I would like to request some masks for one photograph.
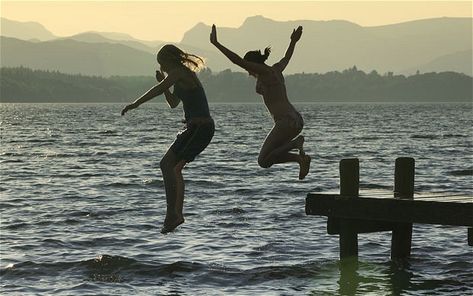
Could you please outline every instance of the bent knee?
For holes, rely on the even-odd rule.
[[[260,167],[264,168],[268,168],[272,166],[272,163],[266,159],[260,157],[259,159],[258,157],[258,163]]]
[[[172,160],[171,162],[168,158],[164,157],[160,162],[160,167],[162,171],[164,171],[173,170],[175,165],[173,165]]]

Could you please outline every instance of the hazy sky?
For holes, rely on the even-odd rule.
[[[44,25],[49,31],[58,36],[67,36],[86,31],[118,32],[127,33],[138,39],[149,40],[180,41],[184,33],[200,21],[209,24],[214,23],[222,27],[239,27],[247,16],[260,15],[279,21],[302,19],[321,20],[343,19],[351,21],[364,26],[373,26],[426,18],[447,16],[452,17],[472,17],[472,1],[452,1],[332,1],[328,2],[314,1],[297,2],[293,1],[213,1],[209,2],[195,1],[5,1],[1,0],[1,16],[10,19],[20,21],[35,21]]]

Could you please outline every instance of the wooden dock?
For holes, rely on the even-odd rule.
[[[398,158],[395,165],[394,188],[393,192],[379,191],[359,192],[359,159],[345,159],[340,162],[340,193],[309,193],[306,199],[305,214],[327,216],[327,234],[339,234],[340,254],[341,259],[358,256],[358,233],[366,233],[384,231],[392,231],[391,252],[391,259],[396,260],[409,258],[411,251],[412,229],[412,223],[427,224],[448,225],[465,227],[468,245],[473,246],[473,196],[464,195],[428,194],[414,194],[414,185],[415,163],[414,158]]]

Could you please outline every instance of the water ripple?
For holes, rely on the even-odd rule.
[[[339,159],[357,156],[360,160],[360,186],[362,190],[392,190],[395,158],[408,155],[416,159],[416,192],[444,191],[471,194],[471,157],[473,150],[470,131],[473,121],[471,105],[465,104],[296,104],[305,119],[306,150],[313,158],[311,172],[304,181],[298,181],[298,165],[282,164],[264,170],[258,166],[257,157],[263,140],[271,126],[271,120],[262,104],[234,105],[211,105],[216,124],[216,134],[208,148],[184,169],[186,222],[173,233],[166,235],[159,234],[166,210],[166,198],[159,163],[180,129],[181,113],[151,103],[129,116],[120,117],[121,104],[43,104],[0,104],[2,123],[0,210],[1,219],[0,278],[4,295],[127,295],[131,293],[141,295],[412,295],[420,296],[443,295],[461,296],[473,294],[471,247],[467,246],[465,228],[414,225],[412,256],[407,266],[399,266],[389,261],[391,235],[385,232],[359,235],[360,263],[355,266],[341,264],[338,258],[338,237],[326,234],[326,217],[305,216],[304,203],[307,192],[339,191]]]

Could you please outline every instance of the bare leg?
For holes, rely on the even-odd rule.
[[[296,149],[298,149],[300,153],[298,154],[302,155],[306,154],[305,153],[303,149],[304,138],[301,134],[299,136],[285,144],[277,148],[276,148],[266,156],[269,159],[274,159],[273,163],[281,163],[276,161],[276,159],[278,159],[280,155],[284,154],[291,150]]]
[[[182,174],[182,170],[186,163],[185,161],[180,161],[175,168],[176,174],[177,193],[176,196],[176,212],[178,217],[180,221],[184,221],[183,213],[183,209],[184,195],[185,187],[184,180]]]
[[[170,217],[175,216],[176,192],[177,187],[176,180],[176,175],[174,169],[173,169],[176,163],[176,157],[174,153],[169,150],[165,155],[161,161],[160,165],[163,177],[165,188],[166,198],[167,204],[166,221]]]
[[[169,150],[162,159],[160,164],[163,176],[164,183],[165,187],[167,207],[166,216],[163,227],[161,231],[162,233],[166,233],[172,231],[176,227],[183,222],[182,217],[182,213],[180,216],[177,210],[177,198],[178,192],[180,189],[183,193],[183,188],[179,188],[183,183],[182,178],[182,174],[179,181],[175,169],[178,164],[175,153]]]
[[[276,156],[278,157],[274,157],[273,162],[274,160],[273,164],[287,163],[292,162],[296,162],[300,164],[301,160],[302,162],[302,157],[298,154],[290,153],[286,152],[288,153],[282,153],[278,155]]]
[[[266,138],[259,155],[258,162],[262,168],[266,168],[270,167],[274,164],[292,162],[296,162],[300,165],[299,179],[303,179],[309,172],[311,158],[305,154],[303,149],[304,137],[302,136],[295,137],[300,133],[301,129],[275,125]],[[299,155],[289,153],[289,151],[296,148],[299,149]]]
[[[299,165],[300,169],[299,174],[299,178],[300,180],[304,179],[309,172],[310,167],[311,157],[305,154],[301,155],[302,154],[284,153],[279,155],[273,159],[274,163],[272,164],[284,163],[293,162],[297,162]]]

